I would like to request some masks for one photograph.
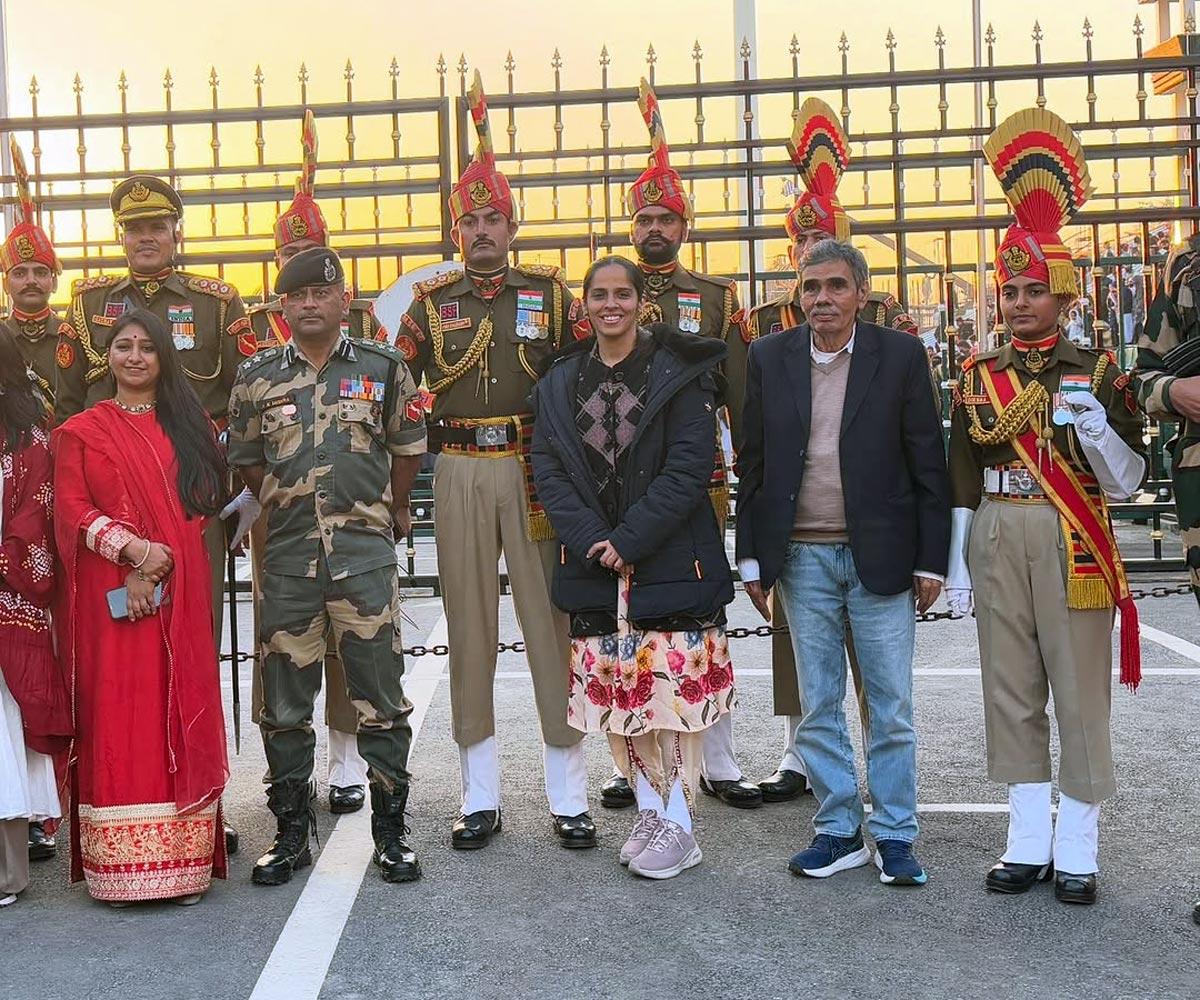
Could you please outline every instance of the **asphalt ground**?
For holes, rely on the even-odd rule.
[[[1145,680],[1136,696],[1114,685],[1114,737],[1120,791],[1101,811],[1101,902],[1090,909],[1058,904],[1047,885],[1020,897],[996,897],[982,890],[982,876],[1004,848],[1004,788],[987,782],[976,639],[970,620],[918,625],[915,690],[921,834],[918,849],[931,878],[920,890],[885,887],[872,866],[820,881],[792,878],[786,860],[811,838],[812,798],[742,812],[700,796],[697,832],[704,863],[671,882],[638,880],[615,861],[633,814],[593,808],[602,844],[594,852],[561,850],[549,830],[530,680],[521,654],[501,654],[496,687],[505,829],[485,851],[462,854],[449,848],[449,828],[459,805],[458,755],[451,737],[444,660],[431,656],[408,660],[419,730],[412,755],[411,840],[423,859],[424,879],[412,885],[385,885],[371,866],[367,813],[334,819],[325,808],[325,733],[319,727],[317,773],[321,797],[318,863],[278,889],[250,885],[250,868],[274,831],[264,798],[262,744],[249,720],[248,669],[243,668],[243,741],[236,756],[224,803],[243,841],[227,882],[217,882],[199,906],[184,909],[163,903],[112,911],[67,882],[66,834],[57,859],[35,865],[32,885],[16,905],[0,913],[0,996],[7,998],[253,998],[257,1000],[478,997],[969,998],[1192,998],[1200,995],[1200,930],[1189,917],[1200,883],[1197,819],[1200,814],[1200,615],[1190,595],[1141,601],[1143,623]],[[752,637],[732,644],[741,700],[734,724],[740,762],[748,776],[763,778],[778,763],[783,729],[771,713],[769,639]],[[444,637],[440,600],[414,595],[407,602],[407,644]],[[592,737],[586,747],[593,789],[611,773],[606,744]],[[759,624],[747,598],[740,591],[729,616],[734,627]],[[510,598],[502,598],[501,637],[518,637]],[[242,648],[250,648],[249,604],[240,604]],[[1121,529],[1132,552],[1144,536]],[[857,745],[857,709],[846,707]],[[1137,578],[1135,587],[1180,580]]]

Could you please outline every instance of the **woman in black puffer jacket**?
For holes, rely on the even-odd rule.
[[[594,263],[585,277],[584,297],[594,337],[571,344],[557,356],[534,390],[533,468],[537,489],[562,547],[551,594],[555,604],[571,615],[572,645],[569,723],[585,732],[607,732],[617,764],[636,791],[639,813],[620,860],[645,877],[669,878],[698,863],[702,855],[692,833],[691,796],[697,779],[702,733],[737,702],[724,631],[726,606],[733,598],[732,578],[718,524],[707,491],[716,452],[716,414],[721,402],[723,342],[684,334],[663,325],[638,328],[637,315],[643,292],[642,272],[624,258],[610,257]]]

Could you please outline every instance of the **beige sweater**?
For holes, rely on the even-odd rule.
[[[841,423],[851,358],[850,353],[843,351],[826,365],[810,360],[810,373],[812,407],[810,431],[800,492],[797,497],[792,538],[799,541],[826,544],[849,543],[845,514],[839,452]]]

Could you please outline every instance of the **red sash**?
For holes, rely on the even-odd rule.
[[[1135,604],[1131,598],[1123,565],[1106,508],[1093,502],[1068,463],[1049,440],[1043,442],[1049,461],[1038,462],[1038,435],[1028,424],[1026,429],[1010,442],[1024,466],[1036,479],[1062,518],[1078,535],[1098,566],[1115,605],[1120,612],[1121,635],[1120,656],[1120,681],[1135,690],[1140,682],[1141,672],[1138,617]],[[992,370],[993,360],[980,366],[981,381],[997,414],[1002,413],[1013,401],[1023,388],[1016,371],[1010,367],[1000,374]]]
[[[283,345],[289,342],[291,338],[291,334],[286,320],[281,313],[266,312],[269,329],[276,339],[279,345]]]

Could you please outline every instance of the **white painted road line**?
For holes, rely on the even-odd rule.
[[[1174,635],[1141,623],[1140,632],[1143,637],[1162,646],[1180,654],[1196,663],[1200,663],[1200,647]]]
[[[369,807],[354,813],[341,816],[325,845],[261,973],[249,1000],[317,1000],[373,853]],[[414,708],[410,718],[414,746],[446,664],[446,658],[432,655],[420,658],[416,669],[407,677],[405,691]],[[425,641],[427,647],[446,642],[446,618],[442,615]]]
[[[916,677],[980,677],[980,670],[976,668],[917,668],[913,672]],[[1143,676],[1200,676],[1200,667],[1179,667],[1175,668],[1143,668],[1142,672]],[[764,668],[754,668],[738,669],[735,664],[734,678],[761,677],[771,677],[774,671]],[[531,681],[531,675],[526,671],[498,671],[495,675],[496,680],[516,680]],[[1191,647],[1196,649],[1197,662],[1200,663],[1200,647]],[[1119,675],[1119,670],[1113,669],[1114,676]],[[1143,633],[1147,626],[1142,626]]]

